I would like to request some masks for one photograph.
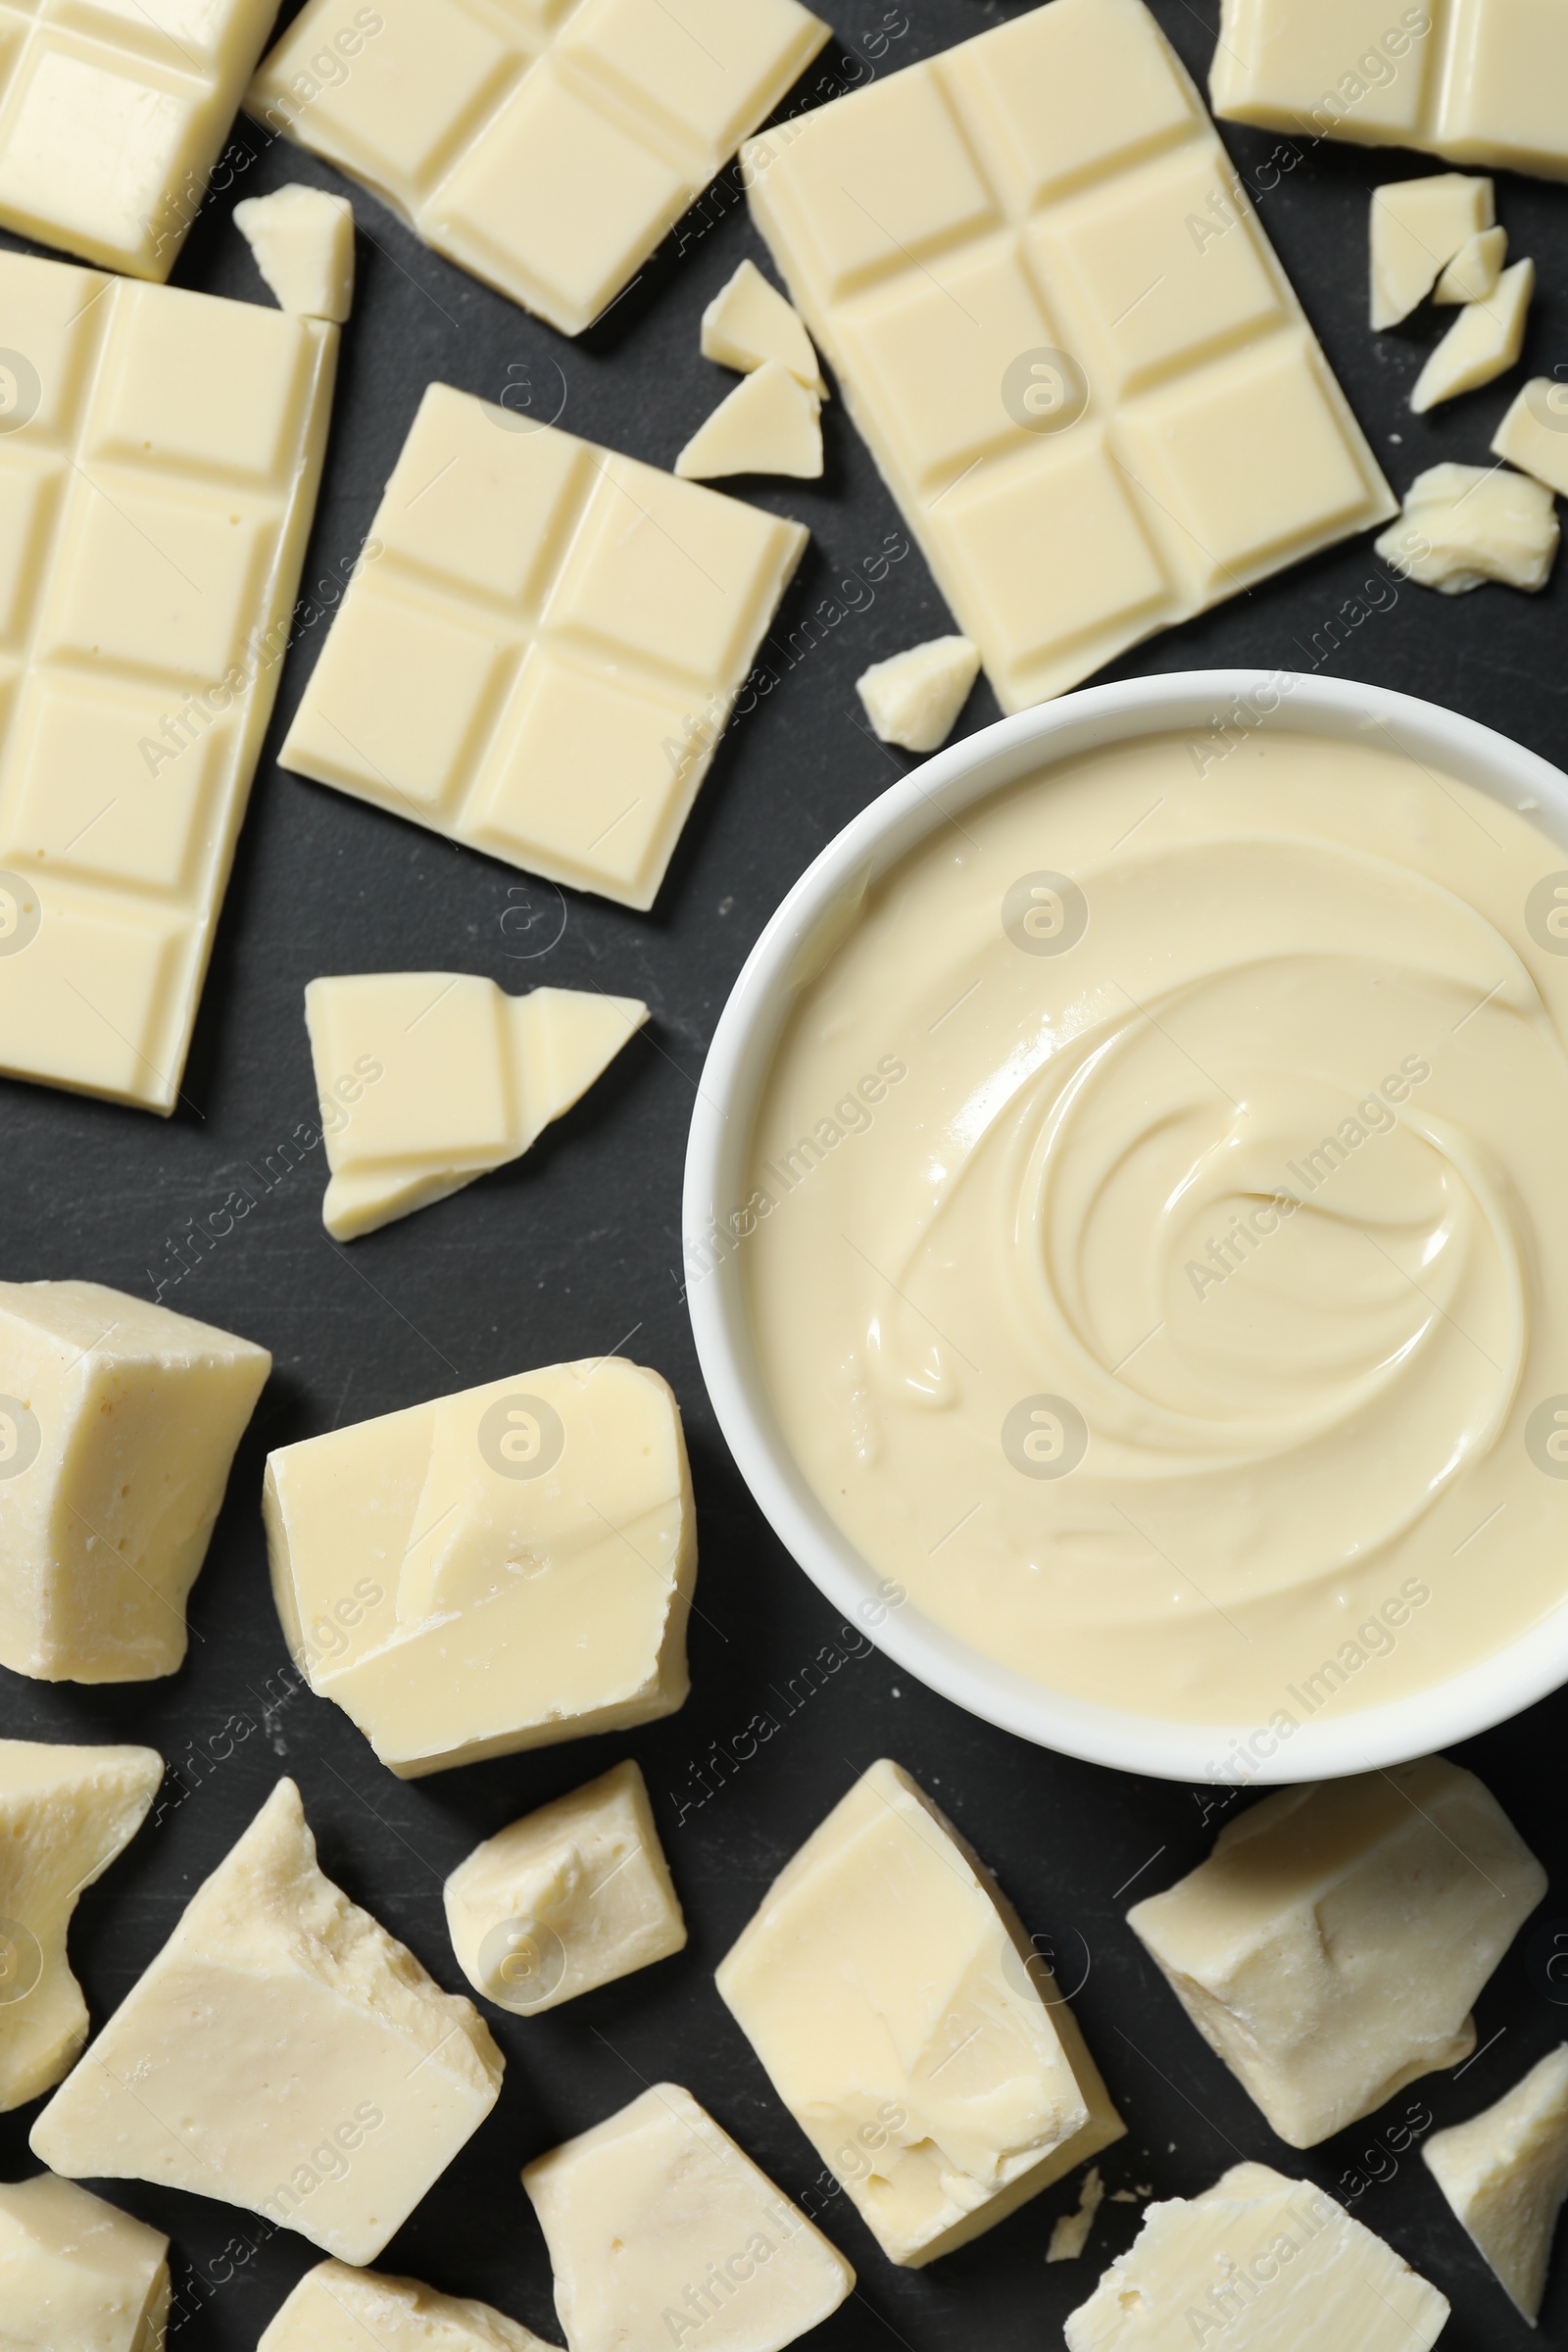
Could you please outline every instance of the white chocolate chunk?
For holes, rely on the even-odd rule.
[[[1375,542],[1376,552],[1401,575],[1449,596],[1469,592],[1490,579],[1534,593],[1546,585],[1560,538],[1551,490],[1542,482],[1503,467],[1481,468],[1448,462],[1426,470],[1410,485],[1401,516]]]
[[[1568,2045],[1561,2045],[1539,2062],[1510,2092],[1469,2122],[1435,2132],[1424,2144],[1422,2154],[1451,2208],[1524,2317],[1534,2327],[1543,2301],[1558,2214],[1568,2193]]]
[[[174,1672],[186,1652],[185,1601],[204,1560],[234,1452],[271,1367],[266,1348],[101,1285],[70,1281],[0,1285],[0,1663],[39,1679],[92,1683],[142,1680]]]
[[[915,752],[933,752],[946,741],[962,709],[980,668],[979,649],[963,636],[950,635],[915,646],[869,667],[857,682],[857,691],[877,737]]]
[[[700,2342],[704,2352],[776,2352],[828,2318],[855,2287],[855,2273],[834,2248],[682,2087],[663,2082],[598,2126],[532,2162],[521,2175],[549,2245],[558,2310],[571,2352],[623,2352],[624,2347]]]
[[[265,196],[245,199],[235,206],[232,219],[250,246],[260,273],[285,312],[342,323],[352,311],[355,270],[354,216],[350,200],[307,185],[291,183]]]
[[[1491,229],[1494,217],[1494,191],[1492,179],[1447,172],[1384,185],[1373,189],[1369,217],[1373,329],[1383,330],[1404,319],[1429,293],[1447,265],[1481,232]]]
[[[612,303],[677,219],[719,172],[741,140],[767,117],[829,35],[828,26],[790,0],[525,0],[521,6],[477,14],[452,0],[388,0],[369,10],[358,0],[309,0],[258,71],[244,104],[268,127],[327,158],[392,207],[428,245],[570,335],[583,331]]]
[[[1064,2323],[1067,2352],[1190,2352],[1195,2342],[1242,2352],[1429,2352],[1449,2315],[1446,2299],[1315,2183],[1288,2179],[1260,2164],[1243,2163],[1197,2199],[1151,2204],[1135,2244],[1104,2273],[1094,2295]]]
[[[1482,1783],[1441,1757],[1379,1773],[1281,1790],[1225,1827],[1209,1858],[1175,1886],[1137,1904],[1126,1916],[1200,2032],[1240,2080],[1283,2140],[1308,2147],[1373,2110],[1415,2078],[1467,2057],[1476,2041],[1470,2007],[1546,1885],[1545,1874]]]
[[[164,280],[178,255],[273,18],[272,0],[209,0],[205,6],[104,6],[85,22],[55,20],[7,44],[0,60],[0,223],[3,227],[137,278]]]
[[[1411,393],[1410,408],[1421,415],[1440,403],[1486,384],[1517,363],[1522,349],[1526,318],[1535,282],[1535,264],[1527,258],[1502,271],[1491,296],[1465,305],[1427,361]]]
[[[72,2182],[46,2173],[21,2182],[0,2185],[0,2346],[7,2352],[163,2352],[171,2294],[167,2236]]]
[[[829,394],[805,323],[789,302],[747,258],[702,314],[701,348],[704,357],[747,373],[773,360],[784,367],[805,386],[824,401]]]
[[[1444,270],[1433,292],[1434,303],[1442,308],[1490,299],[1495,289],[1507,255],[1507,232],[1501,225],[1494,225],[1478,231],[1458,250]]]
[[[1568,497],[1568,381],[1546,377],[1532,378],[1519,392],[1492,440],[1492,451],[1562,497]]]
[[[975,1855],[906,1772],[886,1759],[871,1766],[792,1860],[715,1974],[719,1991],[748,2035],[779,2094],[893,2261],[916,2268],[976,2236],[1124,2132],[1076,2024],[1012,1910]]]
[[[29,2144],[44,2162],[69,2177],[140,2178],[248,2208],[350,2263],[373,2260],[489,2112],[498,2095],[504,2060],[471,2002],[440,1991],[410,1951],[321,1874],[296,1785],[285,1778],[219,1868],[196,1892],[170,1938],[34,2124]]]
[[[371,527],[380,555],[352,578],[279,757],[283,764],[538,874],[646,910],[652,904],[736,697],[808,540],[804,527],[440,384],[427,388]]]
[[[1142,0],[1052,0],[760,134],[743,151],[753,216],[962,633],[976,643],[1003,710],[1014,711],[1071,687],[1133,645],[1393,513],[1394,501],[1191,81]]]
[[[649,1016],[646,1004],[594,992],[541,988],[511,998],[487,978],[444,973],[389,973],[316,979],[306,988],[306,1012],[330,1175],[322,1220],[335,1239],[349,1240],[444,1198],[526,1152],[546,1126],[569,1109]]]
[[[1105,2193],[1098,2166],[1092,2166],[1083,2183],[1079,2205],[1076,2211],[1058,2216],[1054,2225],[1046,2256],[1047,2264],[1081,2257],[1086,2248],[1096,2216]],[[1126,2191],[1121,2196],[1126,2202]]]
[[[0,369],[0,504],[7,585],[0,615],[0,1072],[170,1112],[174,1106],[226,879],[286,649],[326,438],[339,330],[259,305],[120,279],[5,251],[0,257],[0,316],[9,356]],[[164,0],[115,10],[147,42]],[[216,27],[222,9],[203,3],[190,16]],[[116,121],[115,145],[134,140],[133,123]]]
[[[1556,0],[1484,0],[1480,6],[1388,6],[1386,0],[1342,0],[1306,7],[1299,0],[1223,0],[1219,34],[1210,74],[1211,104],[1219,117],[1301,135],[1416,149],[1470,167],[1493,166],[1568,178],[1568,19]]]
[[[67,1935],[79,1893],[103,1874],[139,1830],[163,1778],[163,1759],[145,1747],[80,1746],[4,1740],[0,1741],[0,2111],[15,2108],[52,2087],[66,2075],[86,2039],[89,2013],[67,1957]]]
[[[400,1778],[641,1723],[674,1712],[689,1692],[684,1635],[696,1572],[696,1522],[678,1406],[660,1375],[612,1356],[535,1370],[288,1446],[269,1456],[264,1500],[275,1600],[291,1651],[317,1691],[341,1705]]]
[[[329,2260],[306,2274],[275,2315],[257,2345],[257,2352],[554,2352],[528,2328],[479,2300],[448,2296],[412,2279],[373,2273]]]
[[[603,1776],[514,1823],[478,1846],[446,1881],[443,1896],[454,1952],[468,1982],[484,1996],[511,2010],[535,2014],[683,1949],[688,1936],[639,1765],[628,1759]]]
[[[736,385],[680,451],[673,471],[682,478],[705,479],[742,473],[764,473],[815,479],[824,470],[819,398],[780,363],[769,359]]]

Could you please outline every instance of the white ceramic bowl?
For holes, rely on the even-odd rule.
[[[688,1300],[700,1361],[721,1427],[744,1478],[775,1532],[819,1589],[899,1665],[961,1706],[1033,1741],[1109,1766],[1182,1781],[1296,1781],[1347,1774],[1408,1759],[1455,1742],[1510,1716],[1568,1680],[1568,1608],[1512,1645],[1422,1694],[1329,1721],[1304,1723],[1274,1753],[1254,1726],[1169,1720],[1092,1703],[1009,1671],[906,1602],[892,1610],[879,1595],[880,1579],[819,1503],[779,1433],[754,1352],[739,1274],[746,1243],[715,1252],[714,1228],[749,1194],[745,1171],[757,1104],[797,989],[818,971],[848,928],[863,889],[949,816],[1051,762],[1152,732],[1182,729],[1205,740],[1219,724],[1266,725],[1344,738],[1386,728],[1408,754],[1532,815],[1550,836],[1568,846],[1568,776],[1500,735],[1425,702],[1359,684],[1273,671],[1187,672],[1084,690],[1004,720],[936,756],[886,792],[838,835],[794,886],[762,933],[734,987],[707,1060],[689,1139],[683,1210]]]

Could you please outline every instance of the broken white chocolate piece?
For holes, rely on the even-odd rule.
[[[819,398],[779,362],[769,360],[736,385],[680,451],[673,469],[681,478],[704,479],[742,473],[764,473],[815,479],[823,472],[823,456]]]
[[[1173,1886],[1137,1904],[1126,1916],[1201,2034],[1242,2082],[1278,2134],[1293,2147],[1309,2147],[1371,2111],[1415,2078],[1467,2057],[1476,2041],[1470,2007],[1546,1885],[1545,1874],[1485,1787],[1472,1775],[1436,1756],[1374,1774],[1280,1790],[1225,1826],[1209,1858]]]
[[[141,2178],[247,2208],[351,2263],[373,2260],[489,2112],[498,2095],[504,2060],[471,2002],[440,1991],[410,1951],[321,1874],[295,1783],[283,1780],[230,1853],[194,1895],[172,1936],[34,2124],[29,2144],[45,2163],[69,2177]]]
[[[1413,148],[1467,166],[1493,166],[1568,178],[1568,20],[1555,0],[1479,0],[1473,5],[1388,5],[1388,0],[1335,0],[1335,6],[1301,6],[1299,0],[1224,0],[1209,84],[1213,112],[1225,119],[1318,138]]]
[[[701,351],[706,358],[743,372],[750,372],[770,361],[777,362],[823,401],[829,396],[808,333],[799,314],[748,257],[704,311],[701,325]]]
[[[1495,217],[1493,179],[1448,172],[1382,185],[1372,191],[1369,218],[1373,329],[1383,330],[1404,319],[1433,289],[1443,270],[1479,233],[1490,230]]]
[[[855,2273],[838,2252],[680,2085],[662,2082],[588,2132],[534,2160],[521,2175],[549,2246],[558,2310],[571,2352],[622,2352],[622,2347],[681,2342],[689,2331],[710,2352],[776,2352],[830,2317],[855,2287]]]
[[[244,101],[252,116],[361,180],[434,249],[572,336],[584,330],[613,302],[674,222],[720,172],[742,139],[769,115],[829,35],[829,27],[791,0],[582,0],[575,8],[547,0],[477,16],[455,0],[384,0],[372,11],[352,0],[308,0],[259,70]]]
[[[1435,306],[1450,307],[1491,298],[1496,287],[1506,256],[1507,232],[1501,225],[1481,229],[1458,250],[1444,270],[1432,294]]]
[[[271,1366],[265,1348],[92,1282],[0,1283],[0,1663],[37,1679],[93,1683],[143,1680],[175,1672],[187,1647],[185,1601],[204,1561],[233,1456]]]
[[[1544,586],[1552,569],[1560,535],[1551,491],[1544,483],[1503,467],[1483,468],[1447,462],[1426,470],[1410,485],[1401,516],[1375,541],[1375,551],[1401,576],[1448,595],[1464,594],[1491,580],[1535,593]]]
[[[1314,2182],[1291,2180],[1260,2164],[1242,2163],[1197,2199],[1173,2199],[1150,2205],[1137,2240],[1102,2276],[1094,2294],[1064,2323],[1067,2352],[1171,2352],[1211,2341],[1229,2352],[1429,2352],[1449,2315],[1447,2300]]]
[[[268,1458],[264,1501],[274,1594],[290,1649],[316,1690],[340,1704],[400,1778],[646,1722],[674,1712],[687,1696],[686,1625],[696,1571],[696,1527],[686,1454],[675,1398],[660,1375],[613,1356],[535,1370],[287,1446]]]
[[[555,881],[649,908],[741,686],[808,539],[803,527],[440,384],[426,390],[371,528],[382,553],[351,580],[279,757],[283,764]]]
[[[18,2183],[0,2184],[0,2346],[7,2352],[164,2352],[171,2294],[167,2236],[74,2183],[46,2173]]]
[[[477,1847],[446,1881],[443,1896],[454,1952],[468,1982],[487,1998],[512,2011],[535,2014],[682,1950],[688,1937],[639,1765],[628,1759],[603,1776],[510,1825]]]
[[[1076,2211],[1058,2216],[1054,2225],[1046,2256],[1047,2264],[1081,2257],[1086,2248],[1096,2216],[1105,2193],[1098,2166],[1092,2166],[1082,2185],[1079,2205]]]
[[[915,752],[930,753],[945,743],[968,697],[981,663],[978,649],[963,636],[950,635],[915,646],[871,666],[857,680],[857,690],[877,738]]]
[[[308,2272],[278,2310],[257,2345],[257,2352],[556,2352],[528,2328],[478,2300],[449,2296],[412,2279],[374,2273],[330,2260]]]
[[[1568,382],[1548,377],[1532,378],[1516,397],[1491,442],[1493,452],[1561,496],[1568,497]]]
[[[1490,298],[1466,304],[1428,358],[1411,394],[1411,411],[1422,415],[1440,403],[1484,385],[1516,364],[1522,349],[1526,317],[1535,282],[1535,264],[1527,258],[1502,271]]]
[[[917,2268],[976,2236],[1124,2132],[1069,2009],[984,1865],[905,1771],[885,1759],[871,1766],[788,1865],[716,1973],[717,1988],[752,2042],[777,2091],[893,2261]]]
[[[540,988],[515,999],[480,976],[416,972],[330,977],[311,981],[305,992],[307,1021],[330,1176],[321,1209],[326,1230],[339,1240],[355,1238],[447,1197],[526,1152],[546,1126],[570,1108],[648,1017],[646,1004],[588,991]]]
[[[1004,712],[1065,691],[1133,645],[1394,513],[1394,501],[1191,81],[1142,0],[1053,0],[752,139],[743,155],[753,215],[962,632],[976,644]]]
[[[174,1106],[220,903],[287,643],[326,436],[338,329],[255,305],[120,279],[9,252],[0,254],[0,310],[9,356],[0,367],[0,542],[6,549],[0,635],[0,1072],[171,1112]],[[178,18],[187,46],[220,10],[181,6]],[[141,7],[115,12],[154,36]],[[135,134],[116,118],[115,147]]]
[[[68,1961],[67,1936],[79,1893],[101,1877],[138,1831],[164,1776],[163,1760],[155,1750],[133,1746],[76,1746],[0,1739],[0,2112],[24,2104],[63,2080],[88,2035],[88,2009]]]
[[[205,0],[205,4],[149,9],[138,2],[97,9],[89,20],[50,17],[19,26],[5,45],[0,71],[0,226],[136,278],[164,281],[176,260],[273,19],[272,0]]]
[[[285,312],[341,323],[348,319],[352,308],[355,269],[354,215],[348,198],[293,182],[263,197],[247,198],[235,206],[232,219],[250,246],[260,273]]]
[[[1467,2123],[1437,2132],[1424,2143],[1422,2153],[1450,2207],[1525,2319],[1534,2327],[1543,2301],[1558,2214],[1568,2193],[1568,2045],[1561,2045],[1540,2061],[1509,2093]]]

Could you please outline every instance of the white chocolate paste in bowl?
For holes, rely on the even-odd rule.
[[[1404,756],[1386,728],[1351,741],[1266,730],[1239,743],[1155,736],[1058,765],[944,824],[869,894],[858,920],[792,1009],[760,1106],[738,1234],[756,1348],[782,1431],[820,1500],[867,1561],[926,1614],[1004,1665],[1079,1696],[1170,1719],[1271,1722],[1386,1703],[1443,1681],[1538,1626],[1568,1592],[1568,853],[1516,811]]]

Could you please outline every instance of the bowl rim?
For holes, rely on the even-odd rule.
[[[916,765],[831,838],[784,897],[747,957],[716,1025],[697,1092],[687,1149],[682,1210],[684,1292],[701,1370],[721,1431],[748,1490],[789,1553],[822,1592],[897,1665],[968,1712],[1038,1744],[1110,1768],[1194,1784],[1297,1783],[1391,1766],[1466,1739],[1510,1717],[1568,1681],[1568,1604],[1511,1643],[1432,1689],[1326,1721],[1298,1721],[1285,1700],[1267,1722],[1215,1724],[1152,1717],[1081,1699],[1005,1668],[920,1612],[856,1549],[811,1492],[773,1417],[751,1344],[740,1273],[746,1234],[735,1230],[747,1194],[741,1183],[757,1103],[794,996],[824,964],[854,922],[866,887],[943,822],[1045,764],[1146,734],[1188,731],[1196,756],[1259,728],[1364,739],[1370,729],[1523,813],[1568,849],[1568,775],[1500,733],[1440,706],[1374,685],[1282,670],[1233,668],[1159,674],[1085,689],[1003,719]]]

